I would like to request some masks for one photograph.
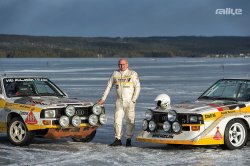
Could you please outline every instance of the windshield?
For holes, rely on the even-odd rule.
[[[228,79],[229,80],[222,79],[224,80],[220,80],[217,82],[202,94],[198,99],[218,100],[225,100],[244,101],[250,101],[250,81],[246,80],[242,80]]]
[[[3,82],[4,82],[4,85],[7,97],[14,97],[41,96],[65,96],[65,94],[54,84],[48,79],[46,78],[5,78]]]

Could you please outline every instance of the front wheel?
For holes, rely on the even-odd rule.
[[[72,137],[72,140],[76,142],[89,142],[93,140],[96,134],[96,130],[95,129],[92,133],[84,138]]]
[[[247,130],[246,126],[242,120],[238,119],[232,119],[227,125],[225,131],[224,139],[224,143],[225,147],[231,150],[238,149],[242,148],[246,143],[247,139]]]
[[[24,146],[29,145],[32,141],[34,137],[33,133],[30,130],[29,132],[25,124],[21,118],[20,117],[16,117],[12,119],[11,120],[8,126],[8,130],[7,132],[8,138],[11,143],[12,144],[16,146]]]

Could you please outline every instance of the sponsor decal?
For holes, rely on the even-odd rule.
[[[174,135],[172,134],[160,134],[156,133],[152,135],[152,137],[163,138],[174,138]]]
[[[221,111],[225,110],[221,107],[218,107],[217,110],[221,112]]]
[[[37,124],[37,121],[32,111],[30,111],[26,119],[25,120],[26,123],[29,124]]]
[[[245,115],[244,118],[249,118],[250,116],[250,115]]]
[[[221,140],[222,138],[222,136],[219,130],[219,127],[217,127],[217,130],[213,138],[215,140]]]
[[[211,113],[213,114],[205,114],[205,118],[208,119],[208,118],[212,118],[216,117],[215,113]]]
[[[233,111],[229,111],[221,112],[222,115],[230,113],[235,113],[235,110],[231,110]]]
[[[247,106],[244,104],[239,104],[238,106],[239,108],[243,108]]]
[[[28,115],[28,112],[26,112],[20,111],[20,115]]]
[[[220,112],[226,110],[232,110],[237,109],[238,111],[239,108],[243,108],[247,106],[244,104],[238,104],[232,103],[228,103],[216,104],[212,103],[210,104],[209,105],[209,106],[214,107]],[[221,107],[222,106],[224,107]]]
[[[10,78],[6,79],[6,82],[26,82],[29,81],[27,82],[36,81],[48,81],[48,79],[44,78]]]
[[[2,122],[0,122],[0,132],[6,132],[7,128],[7,124]]]
[[[117,77],[119,78],[114,78],[114,80],[113,84],[124,83],[131,82],[132,78],[130,77],[122,77],[124,78]]]
[[[6,79],[7,84],[9,82],[14,82],[14,79]]]
[[[27,105],[19,105],[20,108],[30,109],[31,107]]]
[[[19,104],[15,103],[6,103],[5,107],[15,109],[29,109],[32,108],[28,105]]]
[[[207,105],[210,105],[208,106],[214,107],[220,112],[224,110],[222,107],[219,107],[223,105],[224,104],[216,104],[212,103]]]
[[[5,132],[5,128],[0,127],[0,132]]]
[[[11,107],[15,105],[11,103],[6,103],[5,107],[6,106],[7,107]]]
[[[49,105],[47,103],[46,104],[44,100],[33,100],[33,102],[32,100],[33,104],[45,105]]]
[[[119,81],[117,82],[129,82],[130,78],[121,78],[117,80]]]

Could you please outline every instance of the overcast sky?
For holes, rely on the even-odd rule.
[[[160,36],[188,36],[192,35],[199,36],[250,36],[250,0],[0,0],[0,34],[15,34],[26,35],[49,36],[71,36],[94,37],[137,37]],[[242,15],[215,15],[216,9],[227,9],[225,8],[238,9],[242,9]]]

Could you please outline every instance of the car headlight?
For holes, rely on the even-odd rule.
[[[145,113],[145,119],[149,121],[153,118],[153,114],[151,110],[147,110]]]
[[[107,123],[107,118],[106,114],[101,114],[99,118],[100,123],[103,125]]]
[[[93,114],[89,116],[88,121],[90,125],[95,126],[96,126],[98,122],[98,118],[97,115]]]
[[[180,132],[181,128],[181,126],[179,122],[174,122],[172,125],[172,130],[176,133]]]
[[[72,125],[75,127],[79,127],[81,123],[81,118],[78,116],[74,116],[72,119]]]
[[[150,121],[149,124],[149,129],[150,131],[154,131],[156,128],[156,123],[154,121]]]
[[[172,110],[171,109],[168,113],[168,120],[171,122],[175,121],[177,117],[177,115],[176,111]]]
[[[148,126],[148,121],[147,120],[143,120],[142,128],[145,132],[147,130]]]
[[[45,118],[54,118],[56,114],[55,112],[57,111],[54,110],[45,110],[44,114],[45,112],[44,116],[45,114]]]
[[[75,113],[75,107],[71,105],[70,105],[66,107],[65,111],[66,115],[70,117],[74,115]]]
[[[198,117],[193,115],[189,116],[189,121],[195,123],[199,122],[198,121]]]
[[[96,105],[93,105],[92,110],[92,112],[96,115],[100,115],[102,111],[102,107],[98,104],[94,104]]]
[[[65,128],[69,126],[69,118],[66,116],[61,116],[59,120],[59,123],[61,127]]]
[[[171,128],[171,123],[170,125],[169,121],[165,121],[163,124],[163,129],[165,132],[169,132]]]

